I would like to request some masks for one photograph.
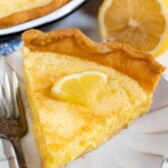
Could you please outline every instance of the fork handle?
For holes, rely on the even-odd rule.
[[[12,139],[11,141],[14,148],[14,149],[16,156],[19,168],[27,168],[26,162],[22,149],[20,141],[20,139],[16,138],[17,139]]]

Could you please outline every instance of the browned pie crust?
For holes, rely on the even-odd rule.
[[[39,17],[43,16],[59,8],[65,4],[69,1],[71,0],[52,0],[52,2],[44,6],[35,8],[33,9],[27,10],[10,15],[6,17],[0,19],[0,28],[4,28],[9,27],[20,24],[21,23],[32,20]]]
[[[139,82],[140,85],[148,92],[152,92],[156,86],[161,74],[166,68],[160,64],[149,54],[138,51],[134,49],[129,45],[115,42],[105,43],[98,43],[94,42],[87,37],[78,29],[68,29],[56,30],[48,33],[40,32],[42,31],[32,29],[23,33],[22,37],[24,41],[26,47],[34,51],[51,52],[70,55],[73,56],[78,57],[96,62],[105,66],[111,67],[129,76]]]

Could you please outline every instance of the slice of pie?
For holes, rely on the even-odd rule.
[[[61,167],[72,161],[87,152],[93,150],[113,136],[121,130],[126,127],[134,120],[148,111],[151,104],[152,94],[160,78],[161,73],[166,69],[154,60],[153,56],[138,51],[125,44],[115,43],[107,43],[99,44],[94,42],[89,39],[78,29],[65,29],[46,33],[36,30],[29,30],[23,34],[24,45],[23,49],[24,63],[24,72],[26,89],[31,113],[34,135],[37,146],[44,168],[52,168]]]
[[[59,8],[71,0],[1,0],[0,3],[0,28],[4,28],[12,26],[40,17],[49,13]]]

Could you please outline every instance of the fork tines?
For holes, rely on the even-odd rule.
[[[26,119],[21,96],[20,94],[18,82],[15,71],[14,73],[13,71],[11,82],[10,81],[7,73],[5,73],[5,78],[3,88],[1,84],[0,87],[0,136],[1,138],[5,138],[8,140],[10,140],[13,146],[16,156],[18,162],[19,168],[26,168],[26,162],[22,148],[20,143],[20,139],[24,136],[25,136],[28,130]]]
[[[18,118],[19,116],[18,107],[18,103],[17,103],[19,91],[18,82],[15,71],[14,73],[13,71],[12,76],[12,82],[9,81],[9,78],[7,73],[5,73],[5,77],[4,86],[3,88],[1,84],[0,85],[0,107],[1,117],[3,116],[7,119],[14,118]]]

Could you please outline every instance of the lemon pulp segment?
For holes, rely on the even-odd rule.
[[[125,0],[105,0],[102,5],[99,12],[99,23],[101,36],[103,40],[116,41],[129,44],[135,48],[144,51],[151,52],[156,56],[160,54],[165,51],[168,46],[166,42],[168,39],[167,37],[168,33],[168,5],[165,0],[161,1],[155,0]]]

